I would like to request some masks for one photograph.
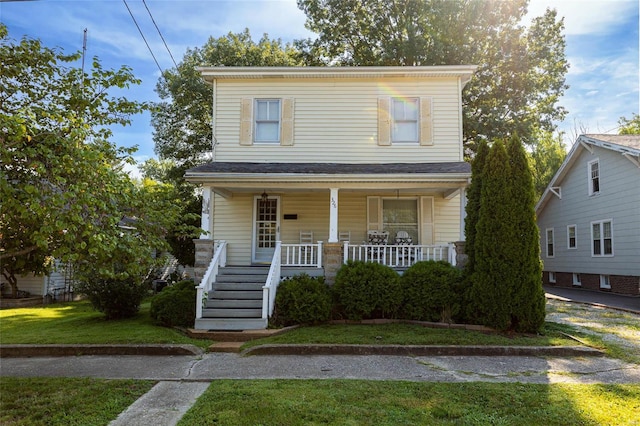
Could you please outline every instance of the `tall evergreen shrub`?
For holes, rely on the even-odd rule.
[[[465,274],[470,275],[473,273],[475,265],[475,250],[476,230],[481,202],[481,194],[483,178],[483,171],[489,151],[489,145],[483,140],[478,144],[476,155],[471,164],[472,175],[471,182],[467,190],[467,194],[465,226],[465,251],[468,257],[467,263],[465,267]]]
[[[476,230],[474,249],[475,253],[475,264],[472,276],[471,300],[472,316],[475,321],[502,330],[510,329],[511,323],[511,306],[514,268],[513,253],[517,248],[514,216],[516,212],[511,201],[512,193],[510,181],[511,175],[509,162],[504,143],[499,140],[494,142],[489,152],[483,172],[483,180],[481,194],[481,202]]]
[[[529,332],[536,332],[543,326],[545,317],[545,298],[542,286],[542,270],[540,258],[539,232],[536,222],[535,210],[536,196],[532,173],[524,147],[518,137],[512,137],[506,146],[510,162],[511,200],[514,216],[515,245],[512,275],[513,279],[512,298],[512,310],[511,327],[518,331]]]

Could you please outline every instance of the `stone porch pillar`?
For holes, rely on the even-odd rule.
[[[201,282],[212,259],[214,254],[214,248],[215,244],[213,239],[194,239],[195,249],[194,278],[196,286]]]
[[[467,263],[468,259],[468,255],[465,253],[465,249],[466,241],[457,241],[453,243],[455,245],[456,257],[456,266],[461,269],[464,268]]]
[[[325,278],[325,282],[330,285],[334,284],[338,269],[343,265],[343,244],[339,243],[327,243],[323,245],[324,272]]]

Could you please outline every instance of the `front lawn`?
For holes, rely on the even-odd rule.
[[[445,383],[385,382],[350,380],[275,380],[241,381],[222,380],[214,382],[179,422],[178,426],[190,426],[218,424],[227,426],[244,425],[286,425],[290,426],[315,424],[334,425],[568,425],[635,424],[640,403],[640,385],[523,384],[519,383]]]
[[[33,426],[46,425],[106,425],[115,418],[141,396],[150,390],[156,382],[136,380],[112,380],[84,378],[25,378],[3,377],[0,381],[0,424]]]
[[[577,341],[568,338],[558,331],[553,323],[548,325],[544,336],[535,336],[513,335],[454,329],[429,328],[414,324],[396,323],[391,324],[365,325],[352,324],[346,325],[324,325],[298,328],[286,333],[246,343],[242,349],[264,344],[330,344],[405,345],[486,345],[509,346],[543,346],[580,345]]]
[[[47,305],[42,307],[22,308],[0,310],[0,344],[168,344],[192,344],[202,348],[210,347],[211,341],[190,338],[173,329],[155,325],[149,315],[150,301],[143,303],[138,314],[134,318],[118,320],[106,320],[103,314],[94,310],[87,301]]]

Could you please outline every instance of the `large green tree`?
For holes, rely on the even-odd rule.
[[[444,65],[475,64],[479,66],[474,78],[466,87],[463,94],[464,138],[466,149],[475,152],[477,142],[518,134],[527,143],[534,142],[531,135],[539,128],[550,132],[556,128],[554,121],[562,120],[567,112],[557,104],[566,87],[564,79],[569,65],[565,57],[565,40],[562,33],[564,25],[554,10],[548,10],[525,28],[520,24],[525,14],[528,0],[378,0],[374,1],[354,0],[298,0],[298,6],[307,16],[306,27],[319,35],[315,40],[298,41],[296,45],[304,51],[303,55],[311,64],[322,63],[336,65]]]
[[[132,149],[118,149],[109,139],[112,133],[109,126],[129,124],[131,115],[141,112],[149,106],[110,94],[138,83],[127,67],[115,71],[104,69],[95,57],[87,74],[71,65],[80,58],[80,54],[66,55],[57,50],[46,47],[38,40],[24,38],[18,41],[10,38],[5,26],[0,25],[0,186],[0,263],[3,275],[12,287],[13,294],[17,294],[17,275],[47,272],[47,258],[74,262],[78,265],[92,265],[106,275],[114,273],[114,255],[119,253],[132,260],[127,265],[127,271],[134,274],[144,267],[146,258],[137,248],[144,247],[162,247],[164,231],[172,215],[171,210],[158,215],[151,202],[159,192],[137,188],[122,169],[123,164],[131,159]],[[135,236],[124,234],[118,224],[124,216],[137,217]]]
[[[620,126],[619,130],[619,134],[623,135],[627,134],[628,135],[634,134],[635,135],[640,134],[640,115],[633,113],[631,118],[629,120],[625,117],[621,117],[618,122],[619,126]]]
[[[536,131],[533,136],[535,143],[531,144],[530,150],[528,152],[529,160],[533,177],[536,199],[539,199],[555,174],[562,164],[566,156],[566,152],[564,144],[562,140],[562,134],[553,134],[547,131]]]
[[[204,81],[195,67],[202,66],[288,66],[301,65],[301,61],[297,50],[288,44],[283,44],[279,39],[275,40],[269,39],[266,33],[256,44],[247,28],[243,33],[231,33],[219,38],[211,38],[201,47],[187,50],[177,69],[166,70],[158,83],[156,90],[162,100],[152,112],[152,122],[154,129],[155,152],[163,160],[169,159],[174,161],[174,168],[168,174],[178,180],[186,169],[210,160],[215,139],[212,135],[211,119],[212,115],[211,88]]]

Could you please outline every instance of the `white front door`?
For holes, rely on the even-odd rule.
[[[279,206],[279,197],[269,196],[267,200],[263,200],[259,195],[254,198],[254,218],[252,252],[252,263],[270,263],[272,259],[276,241],[280,239]]]

